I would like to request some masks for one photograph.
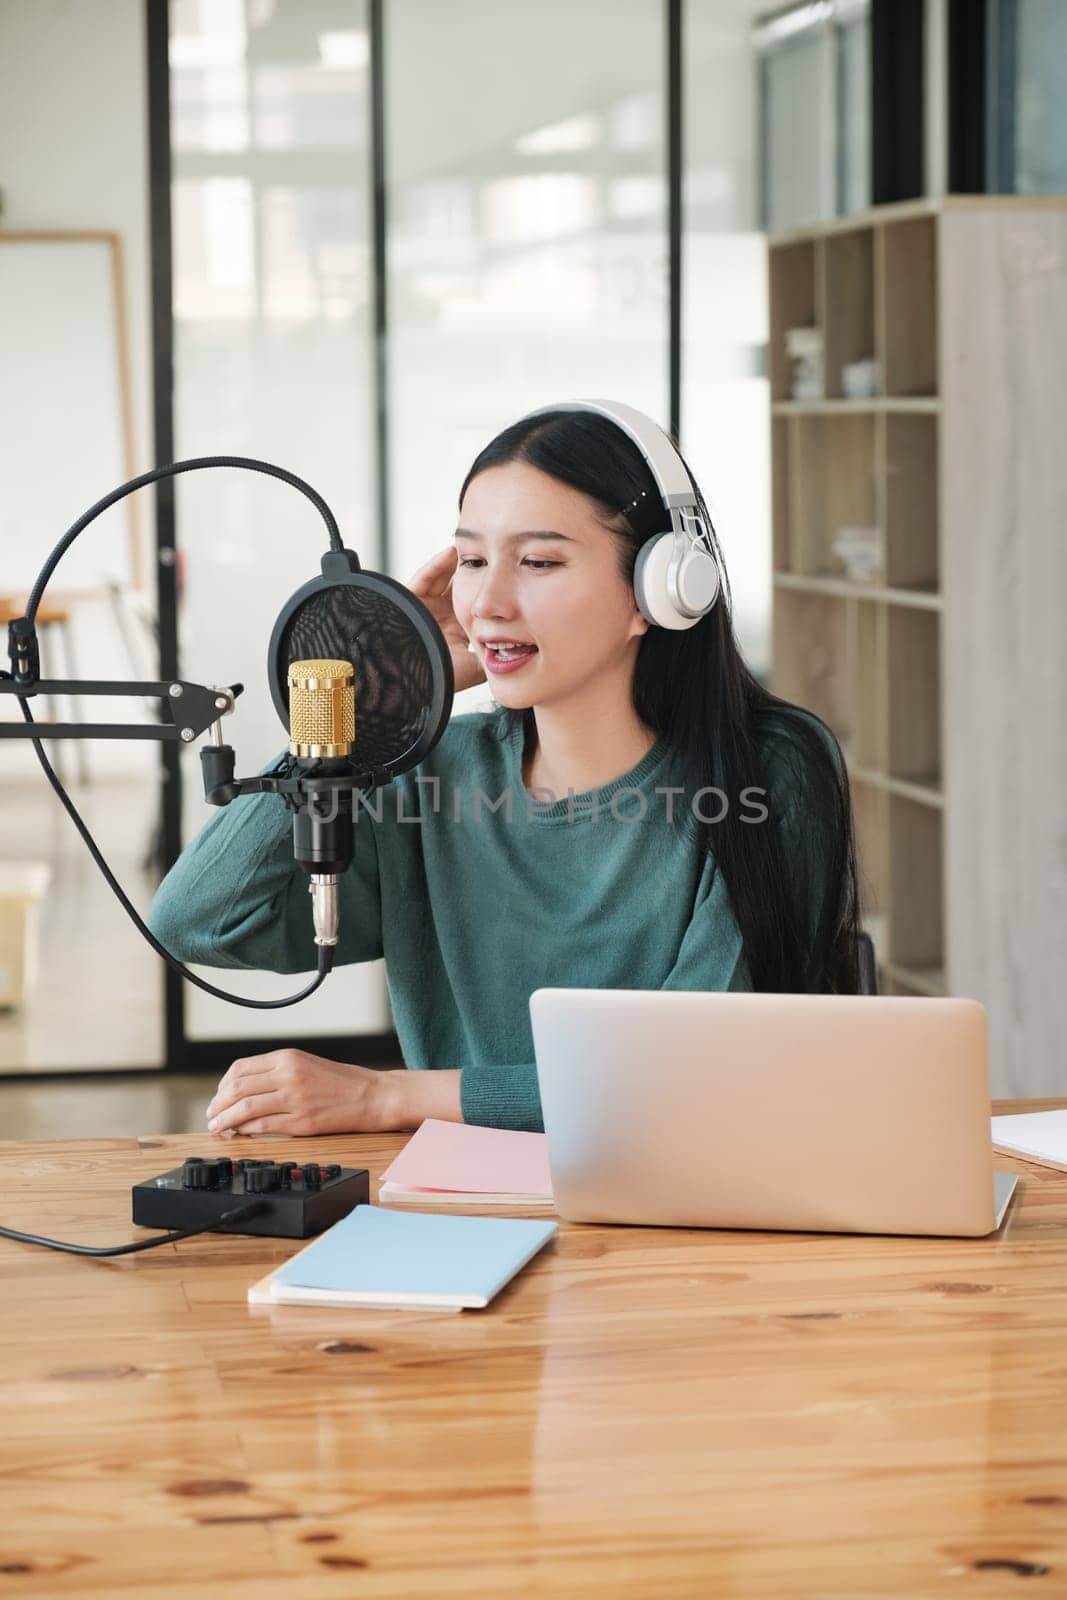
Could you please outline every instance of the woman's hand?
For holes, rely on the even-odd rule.
[[[301,1136],[335,1133],[378,1132],[402,1126],[395,1089],[396,1079],[410,1074],[376,1070],[330,1061],[297,1049],[284,1049],[235,1061],[222,1078],[207,1110],[209,1131],[218,1134],[231,1130],[245,1134],[272,1133]]]
[[[457,619],[452,602],[451,587],[458,560],[458,553],[454,546],[448,546],[418,570],[408,584],[410,591],[423,602],[442,631],[450,650],[457,693],[486,681],[486,675],[475,654],[468,652],[468,636]]]

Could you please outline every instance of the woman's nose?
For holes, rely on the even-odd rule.
[[[482,568],[482,577],[476,593],[472,609],[474,616],[482,618],[498,617],[511,614],[514,609],[508,578],[500,569],[488,567]]]

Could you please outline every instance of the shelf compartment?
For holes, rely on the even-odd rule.
[[[845,398],[842,367],[856,361],[873,358],[875,354],[873,276],[873,229],[864,229],[827,236],[822,243],[825,390],[827,398]]]
[[[889,960],[893,966],[919,975],[944,968],[943,945],[942,812],[895,795],[888,796],[889,813]]]
[[[792,487],[790,514],[793,571],[811,576],[845,577],[845,565],[831,548],[838,534],[844,527],[869,527],[877,525],[876,457],[875,452],[876,422],[873,413],[796,415],[790,418],[790,476]],[[880,579],[880,569],[871,581]]]
[[[892,396],[934,396],[938,391],[936,261],[936,224],[932,216],[885,223],[880,230],[882,312],[880,321],[883,337],[881,356],[885,394]]]
[[[940,647],[940,631],[938,614],[914,608],[890,606],[888,612],[888,677],[889,691],[888,738],[888,768],[890,776],[936,792],[941,786]]]
[[[947,992],[945,973],[941,967],[915,969],[889,963],[885,970],[886,992],[893,995],[916,997],[944,997]]]
[[[775,693],[823,718],[843,745],[848,743],[849,696],[846,674],[846,603],[838,598],[785,589],[778,592],[774,609],[772,680]]]
[[[847,677],[851,702],[847,755],[851,766],[883,773],[887,763],[886,738],[886,706],[885,701],[887,633],[886,609],[883,605],[863,599],[846,602]]]
[[[776,572],[789,572],[793,570],[790,481],[790,426],[787,419],[775,416],[772,421],[772,439],[771,466],[773,563]]]
[[[771,248],[769,256],[771,397],[774,401],[791,399],[790,369],[785,340],[786,332],[791,328],[816,326],[818,318],[815,296],[815,248],[811,240]]]
[[[885,457],[886,581],[889,586],[937,591],[940,579],[938,524],[938,425],[936,415],[887,414],[885,418]]]
[[[874,938],[877,960],[882,961],[888,952],[885,947],[889,885],[889,796],[883,791],[859,780],[850,783],[859,875],[860,907],[862,925]]]

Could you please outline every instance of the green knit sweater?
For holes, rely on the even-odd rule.
[[[522,774],[523,731],[495,712],[455,717],[427,759],[357,809],[354,862],[341,880],[339,963],[384,959],[395,1026],[407,1068],[461,1068],[461,1109],[466,1122],[539,1130],[541,1117],[528,1005],[531,992],[541,986],[723,991],[752,988],[721,872],[680,824],[687,808],[667,745],[659,741],[631,771],[601,789],[552,801],[525,790]],[[213,817],[168,874],[152,906],[151,926],[165,946],[186,962],[293,973],[315,967],[308,878],[293,862],[291,819],[277,796],[239,799]],[[776,789],[747,798],[743,815],[751,821],[768,806],[767,826],[785,827],[795,854],[803,854],[802,830],[788,826],[796,814],[795,796]],[[710,820],[719,804],[713,795],[701,803]]]

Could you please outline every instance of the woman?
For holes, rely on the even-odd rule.
[[[234,1061],[207,1111],[212,1132],[312,1134],[412,1127],[428,1116],[516,1128],[541,1127],[528,1009],[529,994],[540,985],[854,993],[857,895],[850,803],[840,750],[820,721],[766,692],[747,671],[734,640],[727,593],[697,624],[681,632],[650,625],[634,598],[636,552],[666,521],[655,480],[642,453],[615,423],[587,412],[555,411],[521,419],[482,450],[462,487],[456,540],[418,571],[410,586],[434,615],[452,650],[457,690],[490,680],[497,709],[454,719],[431,755],[358,814],[354,862],[341,881],[340,964],[384,957],[404,1068],[383,1073],[289,1049]],[[305,876],[292,861],[289,817],[274,797],[264,795],[219,812],[167,876],[152,910],[156,936],[185,960],[287,972],[306,968],[311,926]]]

